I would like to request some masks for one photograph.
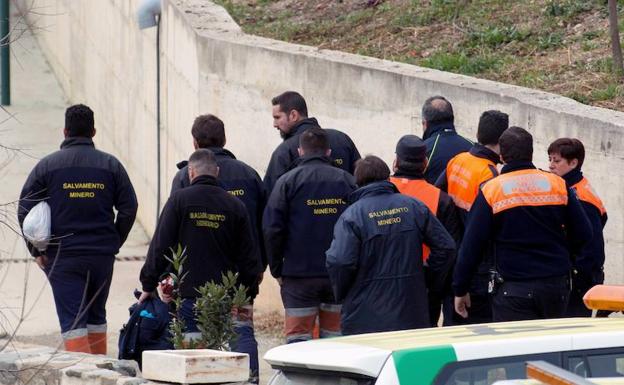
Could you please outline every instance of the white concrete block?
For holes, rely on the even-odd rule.
[[[143,352],[143,377],[151,380],[180,383],[184,384],[236,382],[246,381],[249,376],[249,356],[246,354],[204,349],[194,350],[173,350],[147,351]]]

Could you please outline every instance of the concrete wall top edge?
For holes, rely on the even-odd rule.
[[[224,8],[209,1],[189,0],[163,0],[164,4],[168,3],[173,5],[177,13],[185,17],[198,36],[198,40],[222,40],[232,44],[326,60],[334,63],[358,67],[374,71],[379,71],[431,81],[455,87],[461,87],[528,105],[534,108],[562,115],[567,115],[574,120],[581,119],[586,122],[593,121],[590,129],[599,126],[624,127],[624,113],[608,109],[585,105],[563,96],[542,91],[453,73],[370,57],[286,42],[242,33],[240,28],[232,19]],[[198,17],[197,12],[204,12],[207,16]],[[192,19],[188,15],[194,15]]]

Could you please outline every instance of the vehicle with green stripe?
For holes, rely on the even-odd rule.
[[[332,385],[490,385],[497,381],[526,378],[525,361],[540,360],[548,362],[584,377],[624,377],[624,318],[608,318],[578,318],[495,323],[367,334],[309,341],[276,347],[268,352],[264,358],[277,371],[268,385],[298,385],[303,384]]]

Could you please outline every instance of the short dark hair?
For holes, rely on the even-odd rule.
[[[384,161],[378,157],[373,155],[368,155],[363,158],[358,160],[355,165],[354,175],[356,180],[356,184],[361,187],[371,183],[386,180],[390,177],[390,169]]]
[[[577,168],[580,169],[584,161],[585,151],[583,143],[579,140],[575,138],[559,138],[550,144],[547,151],[549,155],[554,153],[558,154],[569,162],[573,160],[577,158],[578,164]]]
[[[200,148],[191,154],[189,158],[189,166],[194,168],[198,175],[209,175],[216,176],[218,168],[215,155],[211,150],[204,148]]]
[[[450,102],[442,96],[432,96],[426,100],[422,108],[422,120],[423,120],[429,123],[442,123],[447,122],[454,123],[454,115],[452,106]]]
[[[487,145],[494,145],[498,144],[499,139],[502,134],[509,126],[509,119],[508,114],[495,110],[490,110],[482,113],[479,121],[477,133],[477,139],[480,144]]]
[[[226,141],[225,136],[224,123],[217,117],[211,114],[197,116],[194,121],[191,132],[199,148],[217,147],[220,148],[224,146]]]
[[[315,155],[324,154],[330,149],[328,137],[326,131],[319,127],[312,127],[305,130],[299,137],[299,146],[306,155]]]
[[[307,105],[305,100],[302,95],[294,91],[287,91],[275,97],[271,100],[273,106],[279,105],[281,111],[287,114],[291,111],[295,110],[303,117],[307,117],[308,115]]]
[[[73,137],[77,136],[88,137],[92,137],[94,129],[94,113],[89,107],[83,104],[76,104],[67,108],[65,112],[65,129],[67,130],[68,136]]]
[[[399,171],[409,175],[416,174],[423,174],[427,164],[425,160],[418,162],[405,161],[397,157],[397,167]]]
[[[506,164],[513,161],[532,161],[533,147],[533,139],[531,134],[523,128],[515,126],[506,129],[499,139],[501,157]]]

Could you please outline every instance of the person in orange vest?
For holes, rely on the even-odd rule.
[[[458,208],[463,222],[477,196],[479,189],[482,184],[498,175],[497,165],[500,161],[499,138],[508,127],[509,120],[507,114],[494,110],[484,111],[480,117],[477,132],[477,143],[467,152],[460,153],[450,160],[445,171],[436,182],[436,186],[447,192]],[[491,272],[493,268],[493,253],[490,246],[479,268],[471,283],[470,293],[472,309],[468,318],[464,319],[456,315],[454,320],[455,324],[468,324],[492,322],[491,299],[488,290]]]
[[[577,139],[569,138],[561,138],[556,140],[548,146],[549,165],[550,171],[564,179],[568,187],[575,191],[592,226],[593,236],[590,242],[574,256],[572,275],[572,289],[566,315],[573,317],[582,316],[591,317],[592,311],[585,306],[582,299],[586,292],[593,286],[604,283],[604,274],[603,267],[605,259],[603,229],[607,219],[607,212],[601,200],[593,189],[589,182],[583,175],[581,168],[584,162],[585,152],[582,142]]]
[[[570,292],[569,272],[572,266],[571,256],[577,254],[592,237],[592,228],[575,193],[568,188],[564,180],[555,174],[536,169],[532,162],[533,139],[530,133],[519,127],[509,127],[499,139],[501,155],[504,165],[500,175],[483,184],[470,210],[464,236],[455,267],[453,279],[453,288],[455,295],[455,310],[463,317],[467,317],[471,303],[469,292],[471,280],[483,258],[486,247],[493,241],[496,258],[495,263],[498,276],[492,302],[493,320],[497,322],[535,319],[558,318],[565,314]]]
[[[456,207],[451,198],[445,193],[425,180],[424,171],[427,167],[426,146],[423,140],[414,135],[404,135],[398,142],[396,148],[396,156],[393,166],[394,175],[389,179],[401,193],[415,198],[424,203],[439,220],[457,244],[461,241],[461,237],[463,233],[463,227]],[[449,274],[447,281],[443,286],[443,291],[431,290],[431,284],[428,291],[429,313],[432,327],[438,325],[441,309],[443,309],[443,322],[444,326],[452,325],[453,312],[453,299]],[[428,246],[423,244],[423,262],[426,262],[430,252]]]

